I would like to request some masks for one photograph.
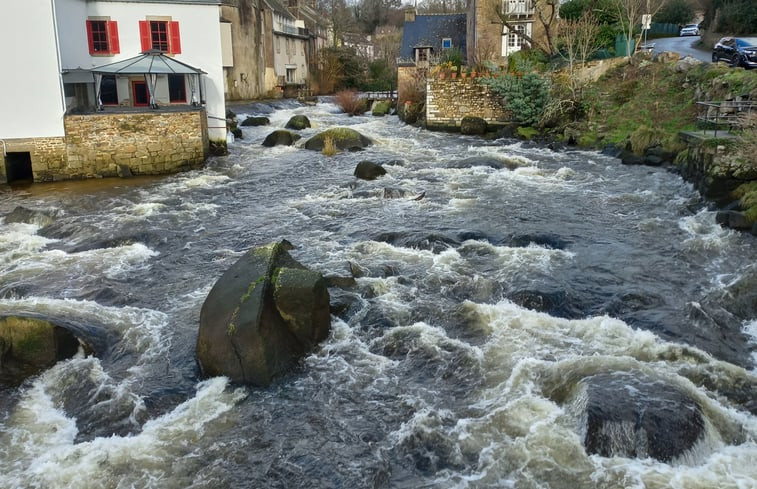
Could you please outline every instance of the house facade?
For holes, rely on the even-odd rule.
[[[262,0],[223,0],[221,7],[221,36],[223,59],[224,83],[226,100],[251,100],[262,96],[266,93],[265,64],[265,43],[271,44],[272,32],[268,33],[264,31],[264,5]]]
[[[288,96],[296,95],[296,91],[307,86],[309,78],[308,49],[310,36],[303,19],[298,19],[282,4],[277,0],[264,0],[265,7],[264,20],[268,32],[272,33],[271,43],[266,48],[265,90],[270,93],[278,93]]]
[[[0,105],[9,117],[0,118],[1,178],[9,181],[20,178],[42,181],[109,175],[124,167],[134,173],[162,173],[202,163],[207,153],[210,140],[226,143],[224,84],[218,1],[212,0],[152,1],[66,0],[26,0],[22,2],[8,2],[0,8],[0,44],[13,47],[21,39],[33,39],[35,50],[5,50],[4,76],[0,78]],[[177,66],[189,67],[192,74],[150,71],[97,72],[108,66],[124,62],[150,50],[170,59]],[[18,22],[24,18],[34,18],[36,22]]]

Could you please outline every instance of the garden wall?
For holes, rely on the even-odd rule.
[[[113,112],[65,116],[64,124],[66,136],[62,138],[33,138],[6,140],[6,153],[28,152],[31,160],[31,172],[35,182],[42,182],[112,176],[122,173],[141,174],[156,174],[171,173],[200,166],[204,163],[209,148],[207,118],[204,109],[189,109],[160,112]],[[5,180],[6,162],[0,152],[0,181]]]
[[[467,116],[481,117],[490,125],[504,125],[510,121],[510,114],[504,105],[501,97],[491,94],[489,87],[481,82],[481,78],[428,78],[426,93],[426,124],[428,128],[452,129],[460,127],[461,120]]]

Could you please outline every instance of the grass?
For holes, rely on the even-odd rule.
[[[326,138],[325,136],[322,152],[323,155],[328,156],[333,156],[337,154],[338,150],[334,141],[333,137],[327,136]]]

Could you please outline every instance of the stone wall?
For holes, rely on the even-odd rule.
[[[463,117],[470,116],[480,117],[490,124],[506,124],[510,119],[510,115],[499,96],[492,95],[488,86],[481,83],[479,78],[452,79],[448,78],[429,78],[427,82],[426,109],[426,123],[428,128],[458,128]]]
[[[64,122],[66,136],[62,138],[35,138],[6,140],[6,152],[30,152],[34,182],[42,182],[99,177],[116,176],[127,168],[131,174],[158,174],[171,173],[201,166],[204,162],[209,150],[207,119],[204,109],[189,109],[161,112],[132,112],[102,113],[66,116]],[[5,160],[0,152],[0,180],[5,180]]]

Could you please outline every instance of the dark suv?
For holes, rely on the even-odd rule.
[[[712,57],[712,62],[725,61],[734,66],[742,66],[746,68],[752,68],[757,67],[757,37],[723,37],[714,47]]]

